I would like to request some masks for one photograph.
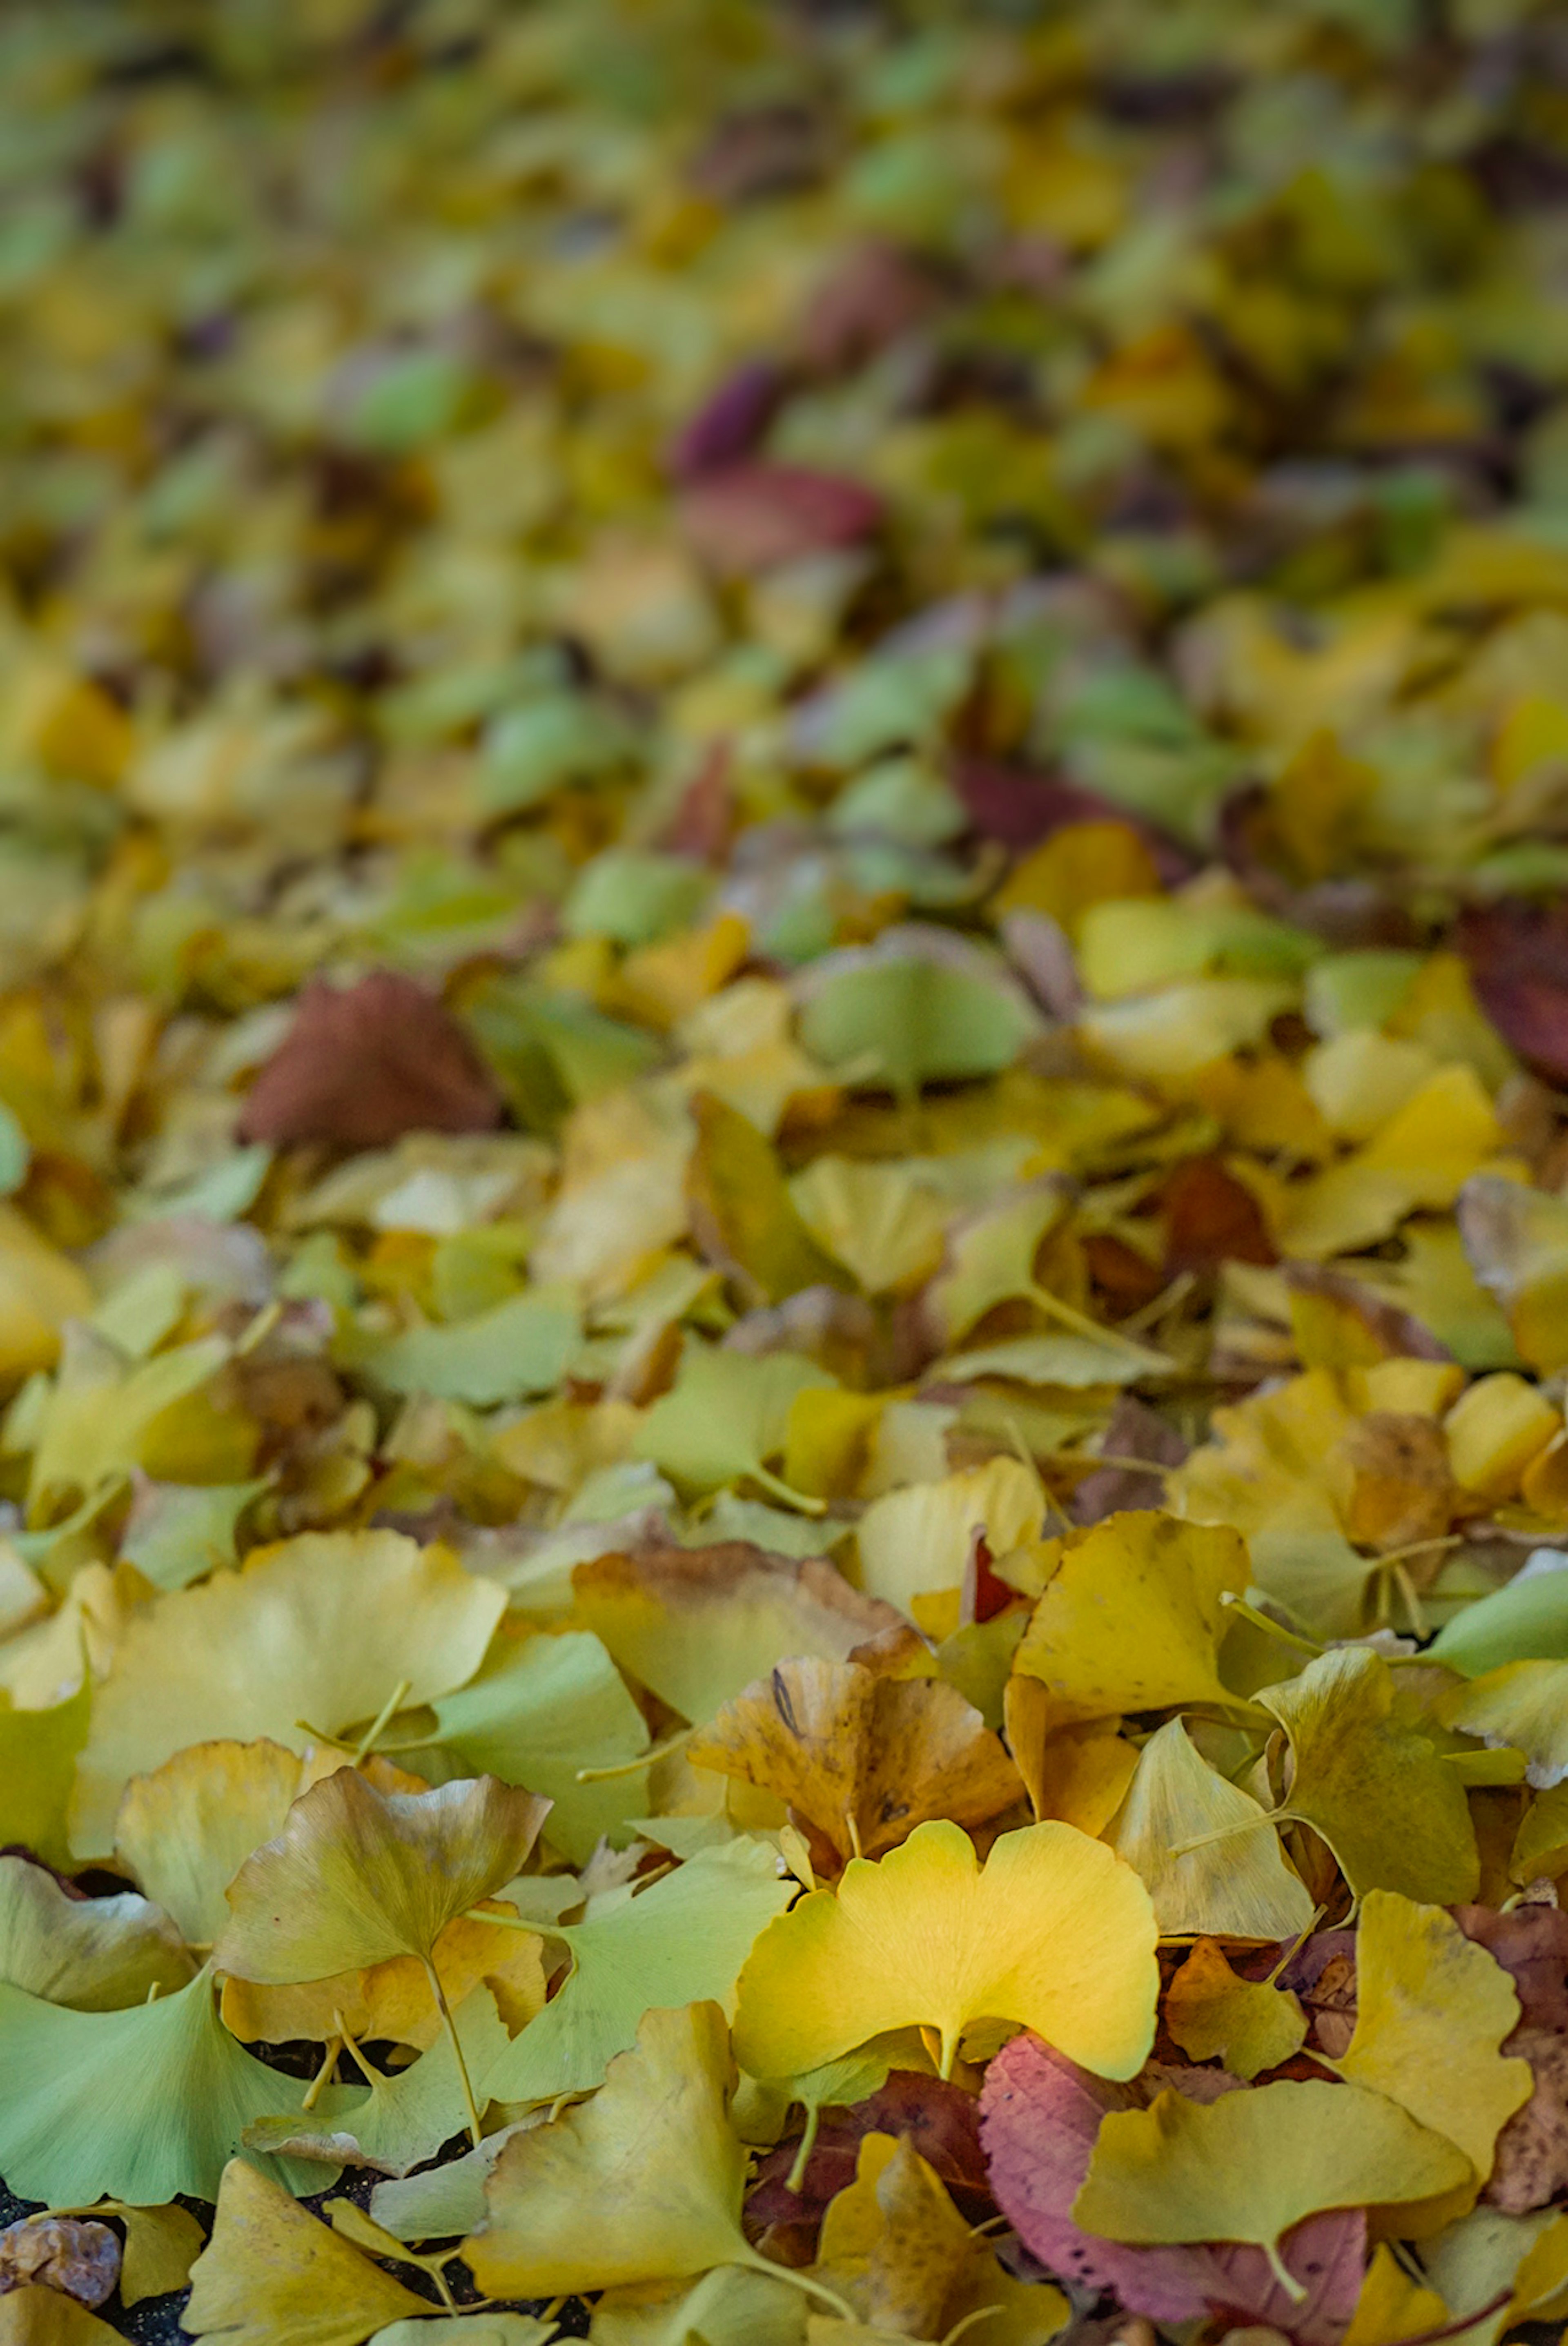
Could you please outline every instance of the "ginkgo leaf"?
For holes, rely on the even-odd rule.
[[[192,2293],[179,2319],[192,2336],[219,2335],[239,2346],[359,2346],[369,2334],[392,2321],[427,2314],[430,2301],[416,2295],[304,2208],[248,2161],[235,2158],[223,2170],[212,2237],[192,2270]]]
[[[259,2121],[245,2131],[245,2148],[301,2159],[319,2159],[334,2171],[343,2162],[372,2168],[384,2176],[402,2178],[464,2130],[468,2123],[463,2078],[449,2039],[444,2034],[410,2066],[376,2078],[367,2094],[352,2096],[340,2089],[324,2120],[305,2112]],[[512,2041],[489,1990],[482,1985],[454,2008],[453,2024],[475,2104],[482,2114],[490,2098],[489,2078]]]
[[[705,1721],[785,1657],[809,1655],[839,1661],[883,1632],[906,1627],[893,1608],[857,1591],[826,1560],[788,1560],[738,1540],[703,1548],[659,1548],[632,1556],[609,1554],[578,1566],[573,1575],[577,1613],[623,1669],[693,1723]]]
[[[1342,2346],[1399,2346],[1400,2341],[1446,2328],[1450,2311],[1442,2298],[1410,2274],[1388,2242],[1379,2243],[1369,2269],[1349,2325],[1344,2333]]]
[[[873,2131],[861,2137],[854,2180],[836,2194],[824,2215],[814,2271],[849,2300],[870,2332],[920,2340],[945,2339],[958,2323],[984,2315],[983,2328],[1008,2342],[1047,2340],[1069,2320],[1069,2306],[1060,2291],[1047,2286],[1021,2285],[1003,2271],[990,2248],[959,2214],[939,2178],[909,2140]]]
[[[45,2000],[81,2011],[104,2012],[147,2002],[149,1995],[178,1990],[193,1978],[196,1967],[168,1916],[134,1893],[91,1899],[71,1898],[48,1872],[16,1856],[0,1856],[0,1980]]]
[[[915,952],[896,932],[888,932],[873,948],[837,955],[813,968],[798,1030],[806,1051],[830,1067],[872,1068],[876,1079],[908,1096],[928,1082],[977,1076],[1007,1066],[1038,1026],[1023,998],[1004,983],[990,984],[976,967],[951,966]]]
[[[921,1309],[934,1337],[945,1350],[954,1345],[995,1305],[1015,1299],[1036,1300],[1044,1294],[1034,1275],[1035,1260],[1046,1238],[1071,1212],[1071,1190],[1059,1177],[1048,1176],[971,1212],[949,1232],[945,1263],[922,1297]]]
[[[66,1820],[80,1753],[87,1737],[93,1701],[92,1683],[85,1674],[76,1693],[43,1709],[17,1708],[0,1689],[0,1842],[28,1848],[46,1862],[64,1866],[72,1862]]]
[[[1230,2074],[1250,2082],[1258,2073],[1289,2060],[1304,2044],[1308,2025],[1298,1998],[1267,1980],[1255,1982],[1237,1975],[1215,1939],[1200,1938],[1170,1985],[1164,2010],[1165,2025],[1173,2040],[1193,2061],[1205,2062],[1217,2055]]]
[[[231,1974],[224,1978],[219,2008],[225,2025],[243,2043],[307,2040],[327,2044],[346,2031],[356,2042],[382,2040],[422,2050],[433,2045],[443,2025],[425,1967],[419,1958],[400,1956],[307,1984],[258,1984]],[[510,1902],[492,1902],[445,1925],[434,1943],[431,1961],[449,2006],[455,2010],[483,1980],[503,1998],[511,2026],[520,2026],[541,2008],[545,2000],[541,1940],[526,1930],[513,1928],[514,1910]]]
[[[860,1586],[871,1595],[908,1612],[917,1596],[961,1585],[974,1530],[983,1528],[991,1552],[999,1557],[1038,1535],[1045,1504],[1037,1474],[1017,1459],[1000,1455],[932,1483],[916,1482],[873,1499],[855,1528]]]
[[[452,1324],[412,1327],[390,1335],[351,1330],[339,1337],[334,1354],[343,1365],[359,1371],[372,1384],[394,1394],[423,1394],[484,1406],[551,1392],[559,1382],[580,1341],[579,1310],[574,1291],[564,1285],[535,1288]]]
[[[777,1304],[800,1290],[819,1285],[841,1286],[848,1284],[837,1264],[824,1253],[798,1215],[774,1151],[754,1123],[712,1092],[698,1090],[689,1102],[697,1137],[687,1168],[687,1188],[694,1242],[704,1259],[724,1272],[748,1308]]]
[[[1242,1940],[1278,1941],[1309,1928],[1314,1909],[1306,1887],[1286,1862],[1276,1835],[1260,1830],[1268,1818],[1258,1803],[1208,1766],[1193,1744],[1181,1719],[1171,1719],[1145,1744],[1122,1805],[1105,1830],[1105,1839],[1145,1879],[1163,1938],[1209,1935]]]
[[[609,2061],[634,2043],[643,2013],[651,2005],[709,2002],[730,2007],[738,1978],[758,1936],[788,1902],[795,1885],[781,1875],[770,1846],[743,1839],[699,1851],[675,1872],[637,1892],[604,1902],[580,1924],[549,1924],[550,1937],[563,1941],[572,1956],[572,1972],[543,2010],[514,2039],[486,2078],[493,2099],[511,2104],[554,2099],[563,2093],[586,2091],[600,2083]]]
[[[616,2056],[596,2096],[547,2125],[514,2136],[497,2159],[486,2187],[486,2220],[463,2244],[463,2255],[480,2288],[492,2293],[551,2296],[578,2290],[689,2278],[720,2265],[762,2263],[739,2229],[747,2157],[729,2123],[728,2110],[733,2071],[723,2014],[715,2004],[701,2001],[676,2010],[650,2009],[643,2018],[635,2047]]]
[[[802,1502],[769,1468],[769,1462],[783,1454],[790,1405],[799,1392],[814,1387],[832,1389],[839,1381],[815,1362],[784,1351],[754,1355],[709,1348],[688,1349],[675,1387],[652,1404],[634,1445],[634,1455],[654,1464],[682,1490],[697,1494],[746,1477],[789,1505]]]
[[[812,1236],[851,1272],[869,1296],[910,1291],[938,1268],[942,1257],[948,1213],[941,1198],[908,1168],[826,1154],[818,1158],[789,1184],[792,1200]]]
[[[186,1987],[151,2002],[112,2012],[77,2013],[0,1984],[0,2055],[7,2087],[0,2104],[0,2168],[14,2190],[55,2205],[87,2203],[106,2194],[140,2206],[161,2203],[182,2194],[212,2199],[221,2173],[251,2121],[300,2101],[305,2086],[263,2066],[243,2051],[219,2021],[211,1977],[206,1970]]]
[[[121,2334],[73,2298],[43,2284],[29,2284],[0,2294],[0,2346],[111,2346]]]
[[[485,2310],[448,2317],[437,2315],[399,2320],[374,2332],[369,2346],[547,2346],[559,2334],[555,2322],[512,2311]]]
[[[402,1954],[428,1963],[442,1928],[520,1872],[547,1812],[546,1802],[492,1778],[461,1780],[419,1795],[382,1794],[354,1769],[342,1768],[314,1786],[292,1805],[282,1832],[247,1859],[228,1891],[230,1917],[213,1949],[214,1967],[258,1982],[283,1984],[323,1978]]]
[[[691,1763],[739,1778],[774,1792],[816,1826],[842,1857],[880,1855],[930,1817],[945,1816],[966,1827],[984,1823],[1023,1798],[1023,1782],[999,1739],[955,1688],[930,1679],[892,1680],[856,1665],[809,1659],[784,1660],[732,1701],[686,1748]]]
[[[1532,1563],[1502,1587],[1467,1606],[1444,1625],[1427,1650],[1429,1657],[1472,1680],[1512,1662],[1526,1660],[1568,1660],[1568,1576],[1555,1552],[1547,1551],[1553,1559],[1549,1568],[1536,1568]]]
[[[1521,1354],[1536,1369],[1547,1374],[1568,1363],[1563,1331],[1564,1308],[1568,1303],[1568,1209],[1560,1197],[1494,1173],[1476,1173],[1464,1184],[1458,1199],[1457,1219],[1465,1250],[1479,1282],[1502,1304]]]
[[[601,1641],[586,1632],[532,1636],[517,1645],[502,1642],[470,1684],[434,1703],[440,1749],[465,1772],[490,1774],[547,1797],[553,1804],[545,1830],[547,1840],[573,1864],[585,1863],[600,1838],[643,1811],[647,1804],[647,1771],[622,1765],[649,1749],[646,1721]],[[578,1782],[579,1770],[614,1769],[608,1780]]]
[[[1040,1570],[1047,1583],[1014,1658],[1014,1671],[1040,1679],[1049,1691],[1053,1725],[1183,1704],[1247,1709],[1219,1678],[1217,1658],[1227,1624],[1222,1597],[1243,1595],[1250,1579],[1245,1543],[1229,1528],[1201,1526],[1157,1513],[1113,1515],[1089,1531],[1050,1545]]]
[[[1568,1661],[1521,1660],[1487,1672],[1443,1699],[1438,1711],[1444,1723],[1466,1734],[1481,1738],[1489,1747],[1517,1749],[1526,1755],[1526,1780],[1538,1790],[1550,1790],[1568,1780]]]
[[[1520,2002],[1510,1975],[1484,1948],[1467,1938],[1441,1907],[1417,1904],[1395,1893],[1373,1890],[1361,1904],[1356,1938],[1357,2013],[1355,2032],[1337,2067],[1351,2082],[1385,2094],[1421,2124],[1457,2145],[1482,2181],[1491,2172],[1498,2132],[1534,2090],[1529,2062],[1502,2057],[1499,2048],[1519,2024]]]
[[[686,2346],[696,2337],[707,2346],[806,2346],[808,2316],[802,2293],[779,2278],[751,2268],[730,2266],[713,2270],[694,2282],[643,2286],[604,2292],[596,2304],[589,2335],[592,2346]]]
[[[1359,2087],[1284,2080],[1225,2096],[1206,2106],[1166,2089],[1147,2108],[1110,2112],[1102,2122],[1084,2183],[1072,2206],[1074,2222],[1104,2238],[1147,2245],[1196,2241],[1247,2241],[1264,2250],[1283,2275],[1278,2242],[1292,2227],[1321,2210],[1362,2205],[1400,2209],[1407,2225],[1420,2203],[1439,2201],[1464,2187],[1472,2170],[1454,2144],[1421,2127],[1385,2096]]]
[[[1292,1768],[1285,1803],[1273,1819],[1308,1823],[1328,1842],[1357,1898],[1378,1887],[1433,1902],[1459,1902],[1474,1897],[1480,1874],[1475,1836],[1462,1787],[1431,1739],[1395,1714],[1392,1674],[1383,1658],[1363,1647],[1344,1647],[1314,1658],[1297,1679],[1261,1690],[1256,1698],[1279,1720],[1289,1739]]]
[[[168,1912],[188,1943],[209,1947],[229,1919],[224,1891],[250,1853],[281,1830],[306,1771],[298,1753],[262,1739],[253,1743],[218,1741],[191,1744],[151,1772],[130,1779],[114,1821],[116,1853],[149,1897]]]
[[[787,2076],[812,2069],[893,2028],[929,2026],[940,2038],[942,2072],[949,2075],[965,2028],[983,2019],[1025,2025],[1087,2066],[1115,2077],[1135,2075],[1151,2046],[1157,1979],[1153,1909],[1142,1882],[1108,1849],[1069,1826],[1046,1822],[1005,1834],[993,1844],[983,1871],[970,1837],[949,1821],[929,1821],[880,1862],[851,1861],[836,1892],[814,1891],[764,1932],[741,1974],[736,2026],[737,2057],[758,2077]]]
[[[464,1682],[477,1668],[507,1600],[501,1586],[465,1571],[453,1556],[388,1531],[308,1535],[248,1556],[243,1569],[163,1596],[127,1624],[106,1682],[97,1689],[87,1745],[79,1764],[71,1813],[72,1845],[82,1855],[107,1851],[120,1796],[131,1776],[152,1770],[185,1746],[210,1739],[267,1738],[301,1752],[313,1739],[297,1721],[329,1735],[374,1719],[395,1692],[410,1703],[426,1702]]]

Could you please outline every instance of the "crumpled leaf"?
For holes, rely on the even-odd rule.
[[[956,1689],[933,1680],[888,1680],[854,1663],[786,1659],[726,1705],[686,1749],[688,1760],[770,1790],[813,1824],[841,1858],[879,1856],[930,1817],[947,1816],[964,1827],[980,1826],[1010,1807],[1023,1794],[1021,1779],[1001,1743]]]
[[[391,2321],[420,2316],[430,2310],[428,2300],[417,2296],[305,2209],[247,2160],[235,2157],[223,2170],[213,2233],[192,2271],[192,2294],[181,2316],[182,2325],[195,2337],[217,2334],[249,2346],[354,2346]]]
[[[118,2238],[102,2222],[84,2221],[68,2215],[49,2215],[8,2225],[0,2233],[0,2292],[6,2293],[36,2283],[91,2309],[103,2303],[114,2293],[120,2275],[121,2246]]]
[[[1070,2309],[1060,2292],[1012,2280],[956,2209],[938,2178],[907,2139],[871,2131],[861,2140],[855,2178],[833,2198],[823,2219],[815,2271],[846,2297],[867,2327],[880,2334],[922,2340],[945,2339],[954,2323],[987,2308],[985,2326],[1006,2340],[1046,2340],[1067,2322]]]
[[[506,1599],[499,1586],[465,1573],[454,1559],[390,1531],[311,1535],[250,1554],[241,1571],[167,1596],[129,1624],[96,1700],[88,1743],[79,1766],[72,1810],[72,1845],[82,1854],[107,1850],[118,1800],[131,1776],[149,1771],[188,1744],[209,1739],[270,1739],[299,1751],[306,1748],[299,1719],[327,1734],[372,1720],[400,1686],[409,1702],[427,1701],[464,1682],[478,1667]]]
[[[736,2056],[753,2076],[788,2077],[816,2067],[891,2029],[920,2025],[938,2035],[942,2075],[950,2074],[965,2030],[982,2020],[1023,2023],[1105,2075],[1135,2075],[1150,2049],[1156,1987],[1153,1913],[1143,1884],[1102,1845],[1065,1824],[1036,1824],[1000,1837],[982,1870],[970,1838],[951,1822],[926,1822],[880,1862],[851,1861],[836,1892],[816,1891],[768,1927],[741,1973],[736,2025]]]
[[[314,981],[300,994],[292,1025],[275,1055],[263,1066],[245,1102],[239,1129],[243,1139],[284,1145],[315,1140],[350,1148],[384,1148],[408,1131],[474,1132],[491,1130],[501,1119],[501,1096],[462,1026],[425,988],[406,976],[382,969],[342,989]]]

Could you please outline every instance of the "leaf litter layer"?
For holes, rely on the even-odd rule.
[[[842,2346],[893,2340],[1359,2346],[1553,2338],[1568,2304],[1568,46],[1533,0],[1149,0],[970,9],[632,0],[130,4],[9,12],[0,31],[0,2341],[184,2333],[291,2346]]]

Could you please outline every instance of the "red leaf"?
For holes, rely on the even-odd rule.
[[[870,243],[854,251],[830,275],[812,298],[799,337],[808,363],[821,372],[831,374],[856,368],[934,314],[945,300],[945,291],[933,266],[888,243]]]
[[[463,1029],[443,1005],[408,976],[378,970],[347,989],[313,980],[300,995],[293,1023],[279,1049],[262,1068],[244,1105],[239,1128],[243,1140],[282,1145],[313,1140],[353,1150],[384,1147],[411,1131],[469,1133],[491,1130],[500,1123],[504,1107],[496,1086]]]
[[[1554,1907],[1529,1903],[1504,1913],[1474,1904],[1452,1910],[1465,1935],[1485,1947],[1512,1976],[1521,2004],[1521,2022],[1501,2049],[1528,2062],[1535,2080],[1531,2099],[1507,2121],[1498,2138],[1495,2165],[1484,2196],[1509,2213],[1521,2214],[1548,2205],[1568,2187],[1568,1914]]]
[[[881,521],[882,501],[871,491],[846,478],[802,468],[765,463],[740,462],[704,474],[686,491],[680,501],[681,522],[696,551],[722,576],[744,576],[815,552],[855,544],[871,534]]]
[[[681,430],[670,449],[669,468],[677,480],[687,483],[733,464],[749,455],[767,431],[787,387],[787,377],[774,362],[759,359],[740,365],[709,397]]]
[[[1168,1274],[1185,1270],[1210,1273],[1227,1260],[1268,1266],[1278,1260],[1262,1211],[1251,1192],[1215,1158],[1196,1158],[1179,1164],[1165,1183],[1162,1198],[1166,1222],[1166,1268]]]
[[[1541,906],[1518,899],[1504,899],[1489,906],[1467,909],[1458,924],[1453,940],[1469,964],[1471,980],[1482,1006],[1507,1042],[1549,1082],[1568,1085],[1568,905]]]
[[[1280,2249],[1288,2268],[1307,2289],[1305,2300],[1294,2304],[1276,2280],[1260,2249],[1238,2245],[1144,2248],[1106,2241],[1085,2232],[1072,2220],[1071,2208],[1086,2173],[1101,2118],[1110,2110],[1137,2106],[1135,2091],[1093,2077],[1029,2034],[1012,2039],[989,2066],[982,2099],[982,2136],[997,2203],[1033,2255],[1064,2280],[1113,2291],[1126,2310],[1166,2323],[1216,2317],[1241,2325],[1268,2324],[1301,2346],[1334,2346],[1356,2305],[1366,2261],[1366,2218],[1361,2210],[1336,2211],[1310,2218],[1286,2235]]]

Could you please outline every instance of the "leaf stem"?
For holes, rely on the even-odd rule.
[[[381,1733],[405,1700],[412,1688],[412,1681],[405,1678],[399,1681],[354,1751],[353,1765],[360,1767],[371,1751]]]
[[[799,2146],[784,2188],[797,2197],[802,2189],[809,2159],[815,2146],[820,2118],[820,2104],[812,2103],[806,2106],[806,2118]]]
[[[803,2270],[777,2264],[756,2251],[750,2251],[745,2256],[737,2258],[735,2261],[783,2281],[827,2303],[842,2320],[858,2324],[859,2317],[847,2300],[836,2291]]]
[[[458,2072],[466,2107],[473,2146],[476,2150],[482,2146],[483,2135],[473,2088],[453,2014],[433,1962],[427,1954],[422,1961],[449,2041]]]
[[[1308,2288],[1293,2274],[1284,2261],[1277,2239],[1263,2244],[1263,2250],[1276,2281],[1294,2304],[1301,2304],[1308,2296]]]
[[[343,2039],[336,2035],[329,2041],[321,2066],[303,2098],[301,2108],[309,2112],[314,2109],[324,2088],[331,2077],[342,2048]]]

